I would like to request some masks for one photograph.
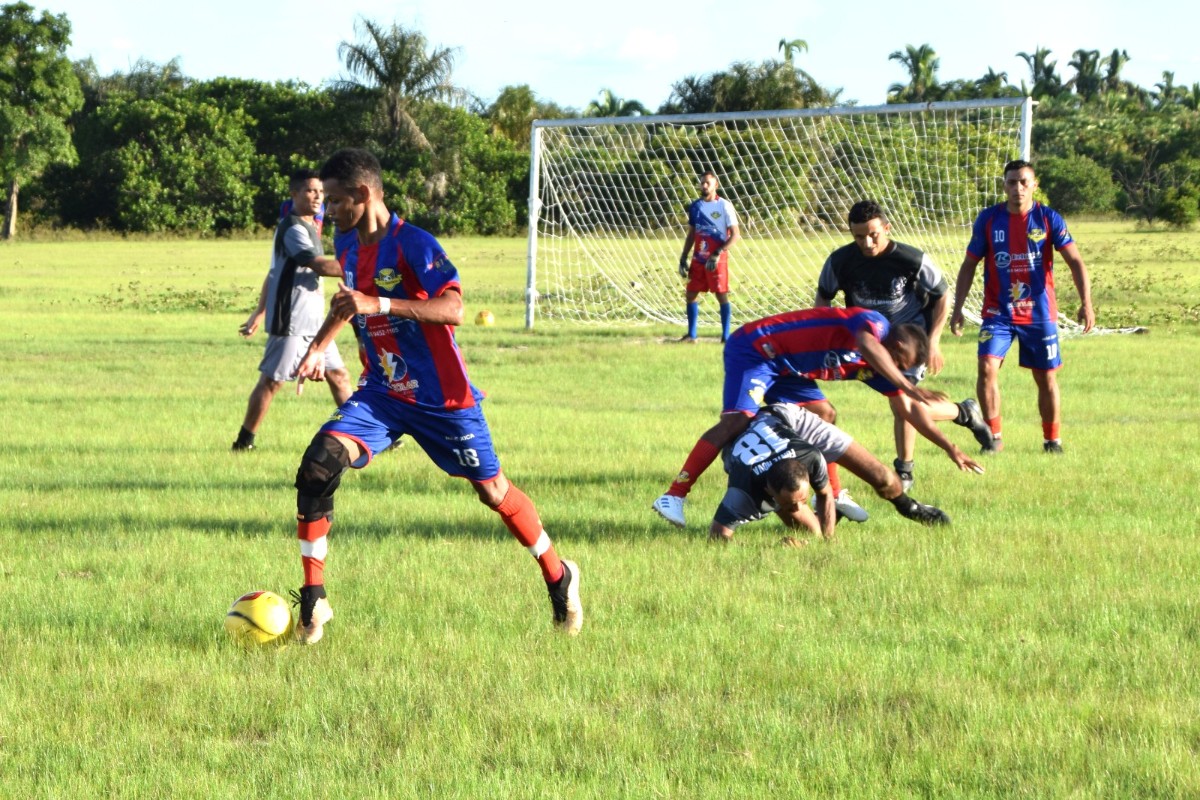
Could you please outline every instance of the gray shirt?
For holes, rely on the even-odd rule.
[[[323,244],[314,226],[299,216],[289,215],[280,222],[276,229],[272,262],[268,275],[266,311],[266,332],[276,336],[314,336],[325,317],[325,304],[321,276],[307,266],[323,254]]]

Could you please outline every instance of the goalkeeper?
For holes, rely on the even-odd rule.
[[[691,203],[688,210],[688,228],[679,264],[679,275],[688,281],[686,288],[686,311],[688,331],[679,341],[694,344],[698,338],[699,296],[702,292],[712,292],[718,301],[722,328],[721,342],[725,342],[730,335],[731,313],[728,298],[728,250],[739,238],[738,218],[731,202],[718,195],[719,181],[713,171],[706,171],[702,176],[700,184],[700,197]]]

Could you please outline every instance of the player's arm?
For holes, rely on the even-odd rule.
[[[257,330],[261,324],[265,313],[269,282],[269,275],[265,277],[261,288],[256,307],[244,323],[239,328],[240,335],[247,337],[252,336]]]
[[[1072,242],[1059,250],[1071,271],[1072,276],[1081,304],[1077,316],[1078,321],[1083,324],[1085,333],[1091,330],[1095,323],[1095,316],[1092,304],[1088,271],[1076,244]]]
[[[940,339],[949,315],[949,299],[948,294],[944,292],[934,300],[931,309],[931,323],[929,333],[930,342],[928,368],[932,375],[939,374],[944,365],[944,358],[940,345]]]
[[[318,256],[306,266],[320,275],[328,277],[344,277],[344,271],[340,262],[335,258],[328,256]]]
[[[814,299],[814,307],[830,307],[840,288],[833,266],[832,255],[824,263],[818,278]]]
[[[956,336],[961,336],[965,321],[963,313],[963,307],[975,277],[976,267],[981,259],[968,252],[960,267],[955,286],[955,297],[953,309],[950,320],[951,332]]]
[[[331,301],[330,316],[339,318],[345,323],[358,314],[373,315],[383,313],[386,304],[386,315],[428,324],[462,325],[464,312],[461,294],[456,286],[450,286],[439,296],[426,299],[416,299],[386,298],[367,295],[347,287],[344,282],[339,281],[339,290]]]
[[[830,485],[826,485],[822,490],[814,490],[815,504],[815,519],[819,526],[818,532],[829,542],[834,538],[837,519],[836,513],[835,499]]]
[[[684,241],[683,249],[679,263],[679,272],[682,277],[687,278],[690,266],[691,254],[695,239],[695,226],[689,225]]]
[[[901,395],[891,395],[889,401],[894,414],[905,419],[925,438],[944,450],[959,469],[982,473],[984,468],[968,456],[942,433],[933,420],[927,408],[922,405],[914,403],[904,403]]]
[[[869,327],[865,326],[855,334],[859,350],[867,364],[880,376],[909,396],[919,404],[929,403],[938,399],[937,395],[929,391],[913,385],[904,375],[887,350]]]

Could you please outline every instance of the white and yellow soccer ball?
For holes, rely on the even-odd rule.
[[[495,318],[492,312],[488,310],[482,310],[477,315],[475,319],[476,325],[489,327],[495,325]]]
[[[269,591],[255,591],[243,595],[233,602],[225,618],[225,628],[236,642],[245,646],[258,646],[286,642],[294,630],[294,622],[289,604],[281,596]]]

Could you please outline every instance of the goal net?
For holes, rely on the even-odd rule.
[[[853,202],[873,198],[888,212],[894,238],[925,250],[944,272],[952,287],[978,211],[1002,200],[1001,168],[1009,159],[1028,157],[1032,100],[1016,99],[718,114],[538,121],[533,124],[526,325],[532,327],[535,316],[589,322],[685,322],[684,282],[676,272],[686,230],[686,207],[697,197],[701,173],[712,169],[738,214],[742,238],[729,254],[730,296],[735,324],[812,304],[819,271],[831,251],[852,241],[845,218]],[[716,302],[700,303],[701,325],[719,325]],[[982,268],[965,310],[978,322]]]

